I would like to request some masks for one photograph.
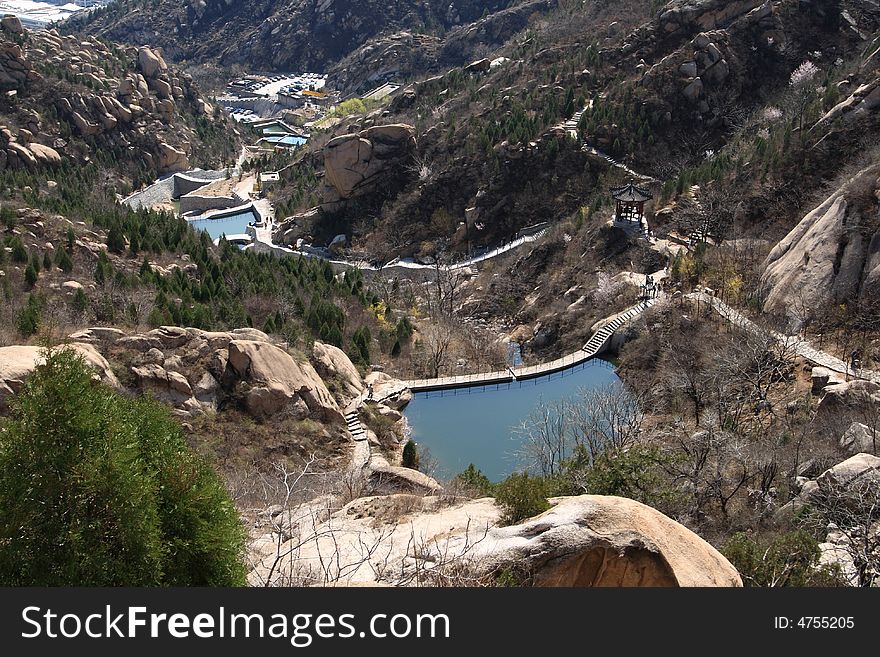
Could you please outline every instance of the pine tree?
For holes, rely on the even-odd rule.
[[[36,283],[38,279],[38,274],[33,262],[30,262],[26,268],[24,277],[26,282],[28,286],[32,288]]]
[[[418,470],[419,466],[419,457],[416,443],[410,439],[404,447],[402,457],[402,466],[408,468]]]
[[[74,309],[75,310],[80,313],[84,312],[86,309],[88,304],[88,300],[82,288],[78,288],[72,297],[71,304]]]
[[[93,373],[73,350],[49,351],[17,396],[11,415],[0,434],[0,581],[9,586],[233,586],[245,584],[244,535],[236,509],[217,474],[188,447],[179,423],[156,401],[131,399],[93,381]]]
[[[73,262],[66,249],[59,245],[56,249],[54,256],[54,261],[56,266],[66,273],[71,272],[73,268]]]
[[[113,253],[120,254],[125,250],[125,239],[121,229],[118,225],[113,225],[108,232],[106,243],[109,251]]]

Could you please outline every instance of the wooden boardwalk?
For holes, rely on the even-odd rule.
[[[568,369],[581,364],[597,356],[604,348],[617,329],[655,304],[659,300],[653,299],[638,304],[607,320],[605,324],[593,334],[587,343],[578,351],[548,362],[531,366],[524,366],[497,371],[436,378],[405,381],[404,386],[414,392],[424,392],[510,383],[537,378]]]

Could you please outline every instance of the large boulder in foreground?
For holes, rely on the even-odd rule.
[[[586,495],[556,499],[554,508],[522,524],[491,530],[483,550],[485,558],[497,568],[509,564],[532,574],[536,586],[586,587],[631,586],[653,587],[698,586],[742,586],[741,578],[735,568],[714,548],[700,537],[655,509],[627,498]]]
[[[0,412],[5,412],[8,408],[8,398],[19,391],[24,384],[25,378],[38,366],[45,362],[44,356],[45,350],[37,346],[9,346],[0,348]],[[68,347],[74,351],[93,369],[103,382],[117,389],[121,389],[120,384],[106,359],[89,344],[73,344]]]
[[[245,385],[241,387],[247,409],[254,417],[263,419],[281,412],[291,412],[300,419],[311,417],[330,422],[342,422],[343,418],[338,405],[322,380],[310,364],[297,362],[292,356],[278,346],[269,343],[247,340],[232,340],[228,347],[228,372]]]
[[[491,580],[497,573],[509,570],[523,574],[539,586],[742,586],[738,573],[722,555],[697,535],[654,509],[625,498],[593,496],[553,498],[553,509],[517,526],[497,527],[500,511],[491,497],[451,505],[446,497],[403,494],[357,499],[324,517],[310,516],[297,510],[293,516],[303,519],[296,537],[281,537],[281,554],[291,553],[300,573],[315,569],[322,583],[338,581],[349,584],[423,585],[431,582],[432,572],[442,570],[468,583]],[[253,584],[287,581],[287,561],[277,564],[278,538],[255,526],[249,555],[255,566],[249,578]],[[339,563],[356,564],[340,573],[322,570],[327,554],[338,552]]]

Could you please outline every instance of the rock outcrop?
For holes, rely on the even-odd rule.
[[[880,486],[880,457],[869,454],[859,453],[825,471],[816,480],[819,490],[829,491],[835,489],[849,489],[866,481],[871,481]]]
[[[839,444],[842,449],[850,454],[867,453],[877,455],[880,444],[880,427],[871,427],[859,422],[854,422],[841,437]]]
[[[339,548],[341,563],[355,564],[344,573],[322,572],[345,583],[429,584],[433,568],[466,573],[468,582],[491,577],[504,570],[516,572],[538,586],[741,586],[741,579],[731,564],[704,540],[652,508],[624,498],[595,496],[553,498],[553,509],[520,525],[497,527],[499,511],[491,497],[448,506],[439,498],[399,494],[355,500],[339,509],[322,509],[322,514],[291,512],[299,523],[292,537],[281,535],[282,551],[293,548],[300,577],[314,566],[318,576],[321,556]],[[256,526],[250,553],[256,565],[249,578],[255,584],[265,581],[277,553],[279,533]],[[279,570],[271,575],[280,582],[294,574]]]
[[[353,399],[362,393],[364,389],[363,380],[356,368],[346,354],[340,349],[332,345],[316,342],[313,347],[312,362],[319,375],[328,383],[338,382],[340,387],[339,394],[346,401]]]
[[[289,412],[299,419],[314,417],[329,421],[342,422],[342,416],[339,407],[321,378],[309,363],[299,363],[281,348],[269,343],[244,340],[234,340],[229,343],[227,381],[230,373],[237,377],[247,408],[255,417],[263,418],[282,412]]]
[[[121,387],[105,357],[128,364],[127,385],[134,391],[151,396],[171,406],[179,416],[193,417],[232,405],[262,421],[290,416],[296,419],[312,418],[330,425],[343,423],[340,408],[327,386],[310,363],[298,361],[259,330],[248,328],[217,332],[171,326],[163,326],[140,334],[128,335],[116,328],[94,327],[69,335],[72,346],[100,373],[103,380],[116,387]],[[315,358],[344,403],[356,396],[363,385],[354,366],[341,350],[325,345],[317,344]],[[0,347],[0,410],[5,409],[4,399],[20,388],[22,379],[39,361],[39,347]]]
[[[880,243],[880,223],[861,208],[873,206],[874,192],[880,188],[880,165],[874,165],[861,171],[804,218],[771,252],[765,261],[762,283],[765,292],[764,311],[788,317],[792,324],[797,325],[827,307],[861,295],[871,294],[880,280],[880,256],[876,248]]]
[[[167,71],[168,67],[161,54],[162,53],[145,46],[138,49],[138,65],[141,73],[148,79],[158,79],[160,74]]]
[[[17,32],[9,27],[0,30],[0,91],[15,94],[16,105],[29,114],[28,120],[20,125],[17,117],[9,115],[10,130],[0,126],[0,170],[6,167],[31,169],[60,165],[63,160],[87,161],[89,154],[105,149],[127,154],[132,164],[161,173],[189,168],[188,157],[206,142],[188,122],[179,119],[186,115],[217,120],[188,75],[177,71],[166,63],[160,51],[147,47],[115,50],[97,38],[59,34],[55,29]],[[68,143],[70,134],[83,138],[84,144],[76,147]]]
[[[0,348],[0,413],[7,410],[9,397],[21,390],[27,376],[38,366],[44,362],[44,350],[36,346],[9,346]],[[93,347],[87,344],[74,344],[69,347],[76,352],[96,373],[104,383],[118,389],[122,388],[106,359]]]
[[[811,371],[811,390],[812,394],[817,395],[822,394],[827,386],[842,383],[845,381],[844,375],[821,366],[814,366]]]
[[[854,422],[869,422],[873,424],[880,415],[880,385],[871,381],[859,380],[854,380],[826,387],[817,409],[814,424],[818,429],[828,431],[837,437]]]
[[[325,147],[323,152],[326,183],[324,194],[324,209],[335,209],[339,203],[368,193],[389,182],[390,177],[401,174],[402,167],[409,163],[415,151],[416,143],[414,127],[407,125],[398,124],[371,127],[358,133],[346,134],[330,140]]]
[[[767,3],[763,0],[673,0],[661,11],[658,21],[659,26],[664,34],[670,35],[686,31],[701,31],[712,30],[725,27],[732,21]]]

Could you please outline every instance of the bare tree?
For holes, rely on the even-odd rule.
[[[573,447],[571,429],[573,404],[565,400],[549,403],[540,398],[537,406],[520,425],[515,432],[522,441],[520,456],[530,469],[544,476],[554,476],[562,470],[564,460],[568,457]]]
[[[640,435],[644,415],[643,406],[647,400],[641,395],[627,388],[621,383],[617,382],[607,387],[599,388],[581,388],[572,409],[572,426],[574,443],[579,446],[585,448],[591,462],[595,462],[596,458],[603,453],[623,451],[634,445]]]
[[[619,383],[603,388],[581,388],[575,397],[553,403],[539,402],[538,406],[520,426],[517,433],[524,439],[521,454],[532,469],[545,476],[552,476],[562,472],[566,460],[575,455],[576,449],[580,457],[585,457],[587,466],[593,464],[600,455],[624,451],[635,444],[641,431],[643,417],[642,404],[646,401]]]
[[[437,378],[445,365],[454,334],[453,322],[448,318],[444,317],[438,317],[428,325],[420,329],[418,343],[421,347],[422,369],[429,378]]]
[[[859,586],[873,586],[880,582],[880,475],[875,471],[870,470],[848,482],[828,481],[811,500],[813,513],[809,520],[815,529],[824,531],[830,528],[835,546],[846,554],[852,562],[855,572],[854,582]]]

